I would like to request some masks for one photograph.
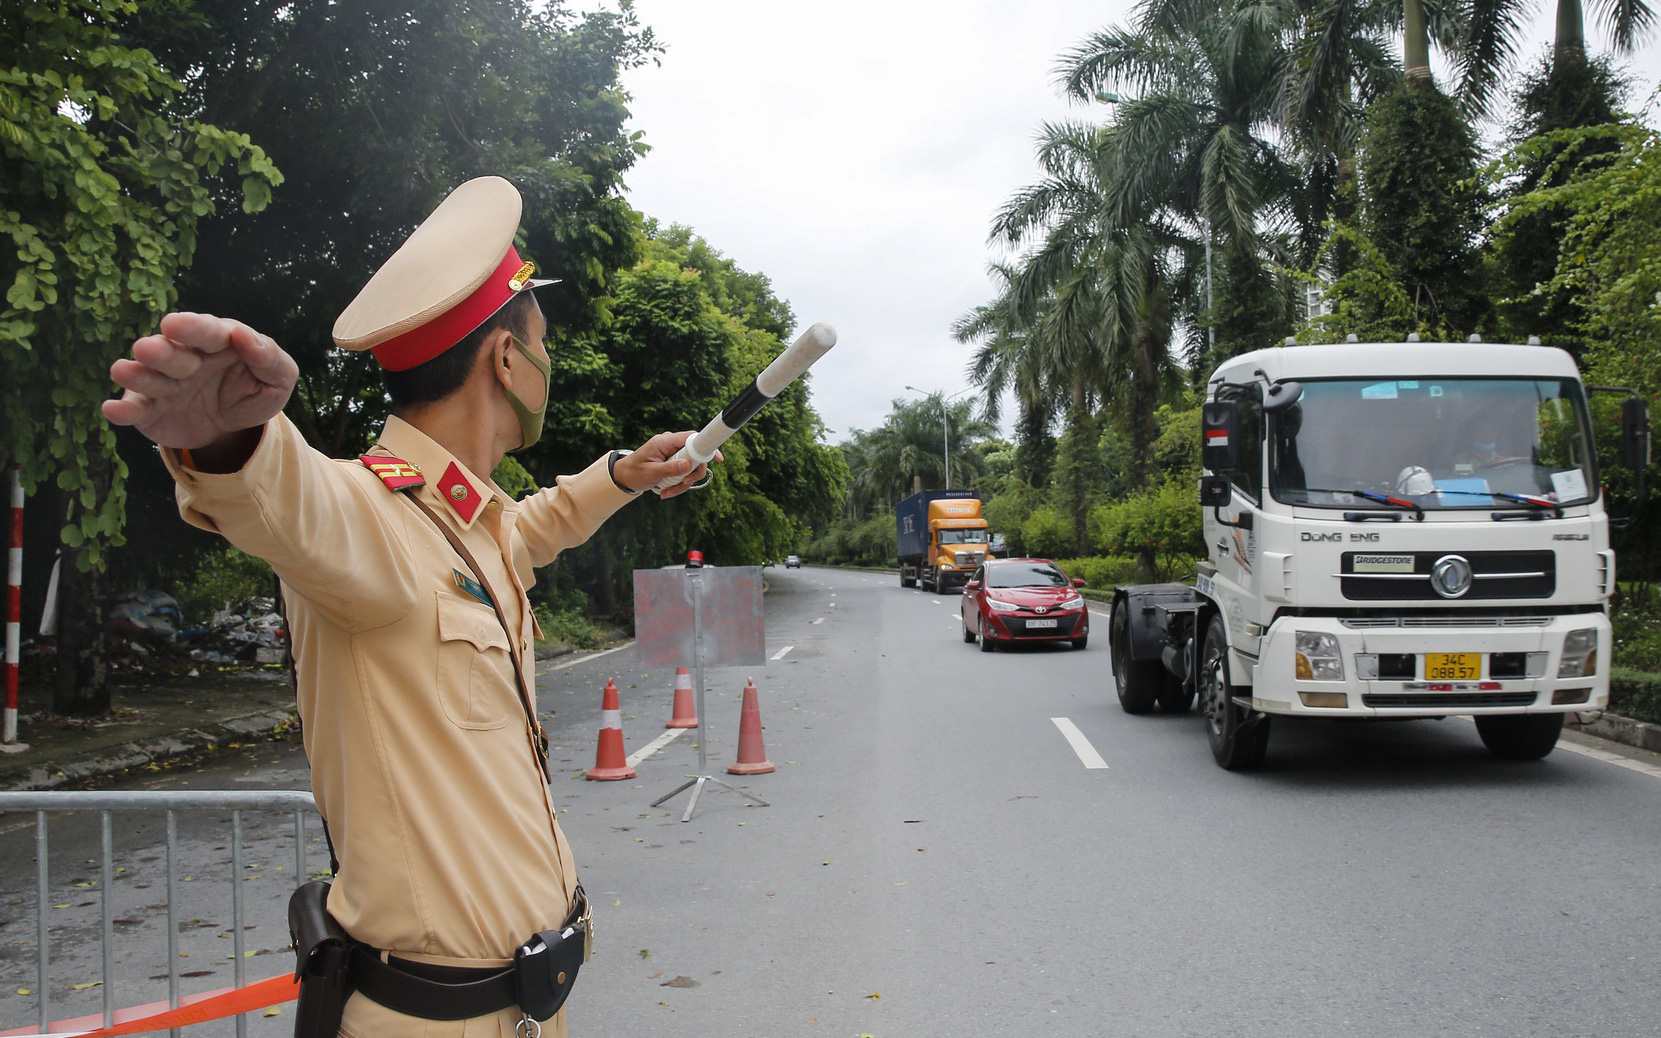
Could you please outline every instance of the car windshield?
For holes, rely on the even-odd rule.
[[[995,588],[1056,587],[1062,588],[1071,587],[1070,582],[1058,568],[1051,564],[1035,563],[1013,563],[988,567],[986,571],[986,587]]]
[[[1401,498],[1424,509],[1490,508],[1586,502],[1596,491],[1584,397],[1577,381],[1561,379],[1424,378],[1305,381],[1300,402],[1269,420],[1270,491],[1277,500],[1292,504],[1340,508],[1365,507],[1380,494]]]
[[[965,544],[978,544],[986,542],[986,532],[984,528],[971,528],[967,529],[941,529],[940,534],[940,543],[944,545]]]

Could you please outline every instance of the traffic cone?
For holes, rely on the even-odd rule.
[[[691,685],[689,667],[679,667],[676,672],[675,679],[673,707],[673,717],[666,723],[666,728],[697,728],[699,723],[696,713]]]
[[[622,732],[619,695],[613,679],[608,679],[603,695],[602,716],[595,767],[586,772],[588,780],[622,780],[636,778],[636,771],[627,764]]]
[[[737,761],[726,770],[731,774],[748,775],[771,773],[775,770],[774,763],[767,761],[760,716],[757,690],[750,678],[743,694]]]

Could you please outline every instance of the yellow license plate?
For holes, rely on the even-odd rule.
[[[1480,679],[1482,653],[1426,653],[1425,658],[1425,680],[1476,680]]]

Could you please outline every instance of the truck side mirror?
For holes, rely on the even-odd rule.
[[[1650,460],[1650,426],[1647,404],[1641,397],[1631,396],[1624,400],[1622,406],[1622,458],[1627,467],[1637,472],[1648,467]]]
[[[1202,410],[1202,466],[1213,473],[1233,470],[1239,468],[1239,454],[1241,438],[1239,408],[1235,401],[1213,401],[1204,404]]]
[[[1226,475],[1214,474],[1202,476],[1199,485],[1199,502],[1202,507],[1224,507],[1230,503],[1232,496],[1230,481]]]

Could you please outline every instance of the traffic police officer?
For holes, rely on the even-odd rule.
[[[295,363],[274,341],[235,321],[203,314],[172,313],[111,370],[124,395],[103,405],[110,422],[135,426],[161,447],[185,519],[268,561],[283,583],[312,786],[340,865],[328,898],[329,913],[363,949],[376,976],[360,977],[341,1024],[341,1035],[513,1035],[527,1016],[499,999],[447,999],[472,1018],[435,1023],[427,1004],[394,998],[402,985],[419,994],[437,982],[500,992],[516,949],[535,934],[564,928],[577,910],[577,874],[548,790],[544,744],[534,718],[534,620],[526,596],[536,569],[585,539],[638,492],[671,477],[683,477],[663,498],[688,490],[706,471],[671,459],[691,433],[660,434],[634,452],[615,452],[517,503],[488,478],[505,453],[536,442],[549,393],[546,323],[529,289],[541,284],[512,247],[522,205],[508,181],[486,176],[458,187],[369,281],[335,324],[335,342],[347,350],[371,350],[385,370],[394,409],[374,450],[358,460],[332,460],[310,448],[281,411],[298,377]],[[565,1035],[564,1009],[540,1027],[544,1035]]]

